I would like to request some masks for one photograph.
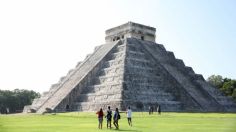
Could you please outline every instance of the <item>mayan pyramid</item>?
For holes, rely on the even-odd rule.
[[[143,111],[147,110],[149,106],[157,106],[157,104],[161,105],[163,111],[212,112],[236,112],[236,105],[232,98],[224,96],[219,90],[211,86],[204,80],[203,76],[195,73],[191,67],[186,66],[182,60],[175,58],[173,52],[167,51],[162,44],[158,44],[155,42],[156,34],[155,36],[156,29],[152,27],[147,26],[131,22],[129,22],[120,26],[106,30],[106,43],[95,48],[94,52],[86,57],[86,59],[78,63],[74,69],[70,70],[66,76],[61,78],[58,83],[52,85],[49,91],[44,93],[40,98],[35,99],[31,105],[24,108],[24,112],[28,112],[33,110],[38,113],[44,113],[47,109],[59,112],[70,111],[97,111],[100,107],[105,109],[110,105],[113,109],[117,107],[122,110],[125,110],[129,105],[135,111]]]

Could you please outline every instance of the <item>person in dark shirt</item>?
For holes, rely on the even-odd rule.
[[[107,120],[107,129],[109,127],[111,130],[111,126],[112,114],[112,109],[111,111],[110,106],[108,106],[107,115],[105,117]]]
[[[117,130],[118,128],[119,130],[119,126],[118,121],[120,118],[120,116],[118,108],[117,107],[114,113],[113,122],[113,123]]]

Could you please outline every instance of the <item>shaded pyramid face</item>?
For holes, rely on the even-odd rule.
[[[175,58],[173,53],[165,50],[164,46],[154,42],[146,41],[134,38],[127,38],[122,40],[117,41],[102,45],[96,48],[93,54],[89,55],[84,61],[80,63],[56,84],[52,86],[52,88],[39,99],[35,99],[32,105],[25,107],[25,111],[32,109],[39,113],[43,113],[49,109],[57,111],[96,111],[101,108],[105,109],[109,106],[114,109],[117,108],[124,110],[129,106],[135,111],[140,111],[147,110],[150,106],[155,107],[160,104],[163,111],[174,111],[217,112],[236,112],[236,106],[232,99],[223,95],[222,93],[208,84],[201,75],[195,74],[191,67],[186,67],[183,62],[184,61]]]
[[[161,105],[164,110],[169,111],[195,111],[199,112],[228,111],[235,111],[236,106],[232,99],[224,96],[219,90],[209,85],[200,74],[195,74],[191,67],[185,66],[182,60],[176,59],[173,53],[165,50],[164,46],[153,42],[138,40],[140,39],[129,38],[126,43],[127,47],[127,54],[125,67],[124,80],[125,84],[124,91],[125,99],[124,97],[125,106],[131,106],[138,109],[141,105],[142,107],[147,110],[149,106],[157,107],[157,104]],[[133,55],[132,52],[134,51],[138,52]],[[134,102],[135,99],[138,102]],[[133,91],[134,93],[130,92]]]

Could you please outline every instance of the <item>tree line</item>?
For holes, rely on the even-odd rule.
[[[236,102],[236,81],[235,79],[225,78],[224,78],[220,75],[210,75],[212,76],[208,77],[207,81],[212,85],[219,89],[221,91],[227,96],[231,96]]]
[[[5,113],[15,113],[22,112],[25,105],[29,105],[32,104],[33,99],[41,96],[40,95],[40,94],[32,90],[18,89],[16,89],[11,91],[9,90],[0,90],[0,111],[2,114]]]

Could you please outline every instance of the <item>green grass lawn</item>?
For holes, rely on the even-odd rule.
[[[103,130],[99,130],[97,127],[98,123],[96,113],[80,113],[74,112],[72,113],[64,113],[53,115],[44,115],[28,114],[26,115],[22,114],[10,115],[0,115],[0,132],[79,132],[114,131],[147,132],[236,132],[236,114],[230,114],[208,113],[162,113],[162,115],[157,115],[156,113],[150,116],[148,113],[133,113],[133,127],[129,127],[124,113],[121,114],[121,118],[119,122],[120,126],[120,130],[114,130],[114,128],[111,130],[107,129],[105,119],[103,125]]]

